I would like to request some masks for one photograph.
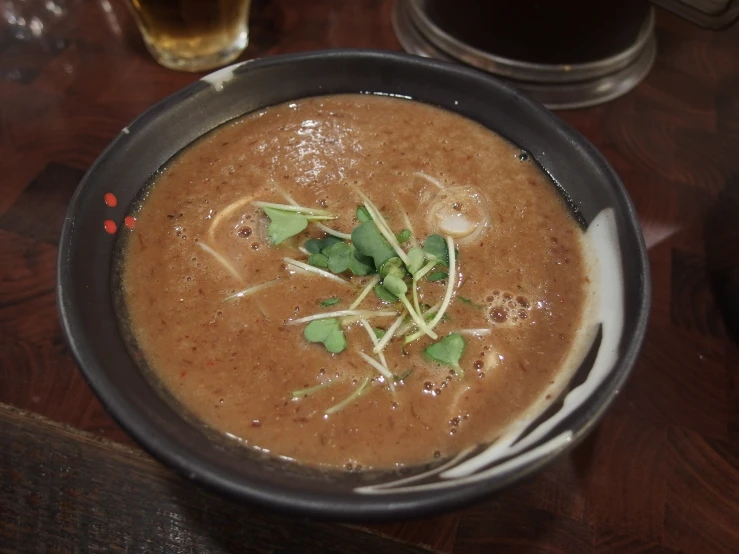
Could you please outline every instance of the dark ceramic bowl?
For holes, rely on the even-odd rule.
[[[487,75],[465,67],[389,52],[337,50],[275,57],[235,65],[215,73],[158,103],[121,132],[91,168],[73,196],[63,230],[59,252],[58,301],[64,330],[74,356],[95,392],[115,419],[152,454],[188,478],[235,498],[294,513],[347,520],[362,520],[417,516],[458,506],[506,486],[534,472],[576,444],[596,424],[623,385],[635,361],[645,333],[650,297],[650,286],[645,246],[632,205],[618,177],[593,146],[549,111]],[[207,132],[236,117],[267,106],[314,95],[361,92],[399,95],[446,108],[482,123],[530,153],[568,196],[586,231],[600,274],[600,297],[591,320],[591,348],[582,365],[555,402],[496,441],[435,467],[415,468],[406,472],[346,473],[313,470],[261,455],[249,449],[232,447],[176,407],[133,361],[116,323],[111,281],[116,236],[103,231],[104,220],[113,220],[120,229],[130,205],[147,181],[168,159]],[[106,192],[113,192],[119,201],[115,208],[107,207],[103,199]]]

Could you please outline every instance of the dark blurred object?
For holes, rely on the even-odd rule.
[[[656,56],[653,9],[647,0],[625,0],[617,2],[594,2],[590,0],[521,0],[515,3],[501,0],[482,2],[474,0],[398,0],[394,7],[393,24],[398,40],[406,51],[418,55],[466,63],[505,79],[536,100],[551,108],[579,108],[609,101],[630,91],[649,73]]]
[[[728,184],[725,190],[720,194],[706,218],[705,238],[706,244],[707,269],[716,304],[723,316],[727,328],[735,340],[739,343],[739,180]]]
[[[515,2],[505,1],[453,0],[426,0],[424,8],[430,18],[440,29],[472,47],[506,58],[540,64],[578,64],[597,61],[617,55],[634,44],[648,14],[649,6],[647,0],[619,0],[612,2],[585,0],[519,0]]]
[[[703,27],[711,29],[720,29],[728,26],[735,22],[739,15],[739,0],[652,0],[653,3],[671,11]]]

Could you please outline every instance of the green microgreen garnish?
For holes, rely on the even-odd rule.
[[[376,225],[379,231],[385,239],[395,251],[398,257],[402,259],[405,264],[410,264],[406,254],[398,243],[396,238],[385,219],[379,210],[371,201],[368,197],[355,187],[354,188],[354,192],[360,196],[364,202],[364,206]]]
[[[313,219],[320,219],[324,220],[329,219],[336,219],[336,216],[325,210],[300,206],[299,205],[274,203],[268,202],[256,201],[252,204],[265,210],[270,209],[285,212],[299,213]]]
[[[315,253],[310,255],[308,259],[308,263],[312,266],[321,268],[325,269],[328,268],[328,257],[323,254],[319,253]]]
[[[325,237],[320,239],[315,239],[315,238],[307,240],[304,245],[305,249],[312,254],[324,253],[325,254],[324,250],[328,249],[335,244],[343,242],[342,240],[336,237],[329,235]]]
[[[466,345],[464,339],[460,334],[452,333],[443,338],[439,341],[427,347],[424,351],[425,355],[438,363],[452,367],[458,376],[462,377],[464,372],[459,365],[459,361],[464,351]]]
[[[330,318],[312,321],[304,328],[304,336],[309,342],[318,343],[323,343],[327,351],[334,353],[340,353],[347,347],[346,339],[341,327],[339,319],[335,318]]]
[[[374,287],[374,291],[377,296],[381,300],[386,303],[393,303],[399,300],[382,285],[379,284]]]
[[[351,240],[351,235],[347,233],[342,232],[327,226],[317,221],[311,222],[318,228],[326,233],[330,236],[335,236],[333,237],[338,238],[341,240]]]
[[[441,235],[433,234],[426,238],[423,248],[427,258],[436,260],[441,264],[448,267],[449,263],[448,248],[445,240]]]
[[[391,339],[392,340],[401,325],[405,319],[405,315],[400,315],[387,330],[384,335],[379,342],[375,347],[373,351],[377,353],[382,352]]]
[[[424,277],[428,272],[432,270],[437,263],[436,259],[434,258],[421,268],[413,274],[412,287],[413,304],[417,312],[420,314],[421,312],[419,305],[418,292],[418,281]]]
[[[448,278],[448,273],[440,271],[436,271],[438,272],[433,272],[428,275],[427,280],[433,282],[439,281]]]
[[[399,244],[402,244],[406,242],[411,238],[412,234],[410,230],[406,228],[407,229],[402,229],[400,232],[395,235],[397,240]]]
[[[358,352],[359,356],[366,362],[381,374],[387,381],[390,387],[394,390],[393,379],[392,380],[393,375],[388,368],[363,352]]]
[[[427,309],[422,306],[419,309],[419,313],[423,316],[426,321],[433,317],[433,314],[438,310],[441,305],[441,301],[435,305]],[[404,335],[412,329],[414,325],[410,317],[409,317],[404,320],[403,324],[397,331],[400,336]]]
[[[367,222],[372,220],[372,218],[367,210],[364,206],[358,206],[356,212],[357,220],[361,223]]]
[[[410,219],[401,204],[398,208],[404,227],[398,231],[392,229],[379,209],[357,187],[351,187],[364,203],[356,209],[357,226],[348,234],[327,227],[318,221],[338,218],[326,210],[302,207],[283,192],[290,205],[261,202],[253,203],[262,208],[269,219],[268,236],[275,246],[300,233],[312,222],[327,234],[323,238],[309,238],[299,250],[308,256],[303,262],[289,258],[282,258],[291,268],[319,275],[356,289],[357,281],[349,276],[359,277],[376,274],[363,281],[362,289],[347,309],[330,310],[287,321],[286,325],[306,324],[303,334],[307,341],[322,344],[329,353],[338,354],[347,348],[347,340],[342,327],[358,321],[368,334],[376,359],[358,349],[357,354],[384,377],[391,391],[395,391],[395,382],[405,380],[411,373],[412,367],[396,376],[389,369],[384,351],[389,342],[399,336],[403,338],[403,353],[406,344],[426,335],[436,341],[424,350],[426,357],[439,363],[452,367],[460,377],[464,374],[458,362],[466,346],[461,334],[480,334],[480,329],[464,329],[437,340],[438,336],[433,330],[438,323],[450,319],[446,311],[455,292],[457,252],[452,239],[433,233],[420,243],[414,232]],[[421,280],[426,277],[429,282],[447,280],[443,299],[432,307],[418,304]],[[404,309],[391,311],[382,309],[360,310],[356,308],[372,289],[384,303],[401,303]],[[362,395],[370,380],[368,376],[350,396],[324,412],[331,415]],[[368,321],[373,318],[393,316],[395,320],[387,329],[373,328]],[[304,397],[332,383],[328,383],[292,392],[294,397]],[[316,302],[323,308],[329,308],[342,302],[337,295]],[[252,293],[268,285],[264,284],[238,292],[229,299]],[[458,296],[460,302],[479,306],[469,299]],[[226,267],[232,274],[238,275],[234,267]]]
[[[405,274],[405,270],[395,267],[390,267],[387,274],[383,280],[382,285],[387,292],[396,297],[402,303],[421,331],[435,339],[437,335],[431,331],[419,314],[419,310],[411,305],[406,296],[408,287],[401,275]]]
[[[327,266],[330,271],[337,274],[349,271],[353,274],[359,276],[365,276],[375,271],[371,258],[362,254],[355,249],[354,245],[343,242],[339,242],[334,244],[329,248],[323,250],[323,255],[327,256]]]
[[[413,371],[413,368],[408,368],[402,373],[398,375],[394,375],[394,380],[397,382],[402,381],[410,376]]]
[[[352,286],[350,282],[329,272],[291,258],[286,257],[282,259],[289,266],[311,273],[315,274],[350,287]]]
[[[350,306],[349,309],[353,309],[357,307],[364,299],[369,293],[379,282],[379,276],[376,275],[369,280],[369,281],[365,286],[362,291],[359,295]]]
[[[484,306],[480,304],[476,303],[468,298],[458,295],[455,298],[461,302],[468,305],[478,309],[480,309],[484,308]]]
[[[308,220],[306,216],[298,213],[282,211],[277,209],[264,207],[263,210],[270,220],[270,224],[268,230],[268,235],[270,240],[275,246],[287,239],[298,234],[307,228]]]
[[[270,224],[268,230],[268,235],[271,241],[274,245],[278,245],[288,238],[296,235],[303,231],[307,226],[309,221],[335,219],[335,216],[326,211],[298,206],[278,204],[265,202],[254,202],[254,205],[261,207],[270,220]]]
[[[352,231],[352,242],[358,252],[373,259],[375,268],[380,268],[384,262],[391,258],[396,256],[396,252],[384,238],[373,221],[368,221],[361,224]]]
[[[323,389],[335,383],[335,381],[327,381],[327,382],[317,385],[293,391],[291,394],[293,398],[302,398],[308,396],[313,393]]]
[[[417,282],[430,272],[431,272],[436,265],[438,265],[438,260],[432,256],[431,259],[420,269],[413,275],[414,280]]]
[[[342,409],[349,404],[357,399],[362,395],[366,388],[370,380],[370,377],[366,377],[360,385],[346,398],[340,402],[324,411],[325,415],[330,415]]]
[[[377,349],[379,341],[375,334],[373,329],[365,319],[361,319],[361,324],[367,333],[375,348],[373,352],[377,354],[379,361],[379,363],[374,360],[362,352],[358,354],[363,358],[388,380],[388,384],[394,395],[395,391],[395,387],[392,378],[392,373],[390,371],[383,351]]]
[[[380,268],[378,272],[383,279],[390,275],[403,279],[406,274],[406,266],[399,257],[392,257],[385,261]]]
[[[339,297],[334,296],[326,299],[319,304],[323,307],[329,307],[337,304],[342,301]]]
[[[419,338],[424,334],[431,336],[428,329],[433,330],[445,314],[453,295],[455,278],[448,278],[444,297],[438,310],[435,316],[429,324],[426,330],[419,326],[419,330],[406,338],[403,344],[407,344]],[[449,275],[457,275],[457,258],[453,240],[451,237],[447,237],[446,241],[449,272]],[[426,267],[417,274],[422,274]]]
[[[394,274],[388,274],[384,279],[382,285],[387,291],[399,298],[404,297],[408,289],[407,285],[403,279]]]
[[[419,248],[411,248],[408,252],[408,256],[410,263],[407,268],[409,273],[414,276],[424,265],[425,259],[424,251]]]
[[[347,309],[345,310],[339,310],[332,312],[320,313],[292,320],[287,320],[286,325],[297,325],[303,323],[307,323],[316,320],[335,318],[352,317],[358,317],[367,319],[381,317],[392,317],[397,316],[397,312],[388,310],[365,310]]]

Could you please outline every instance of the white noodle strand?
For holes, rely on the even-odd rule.
[[[432,177],[425,173],[421,172],[414,172],[413,174],[418,177],[422,178],[426,180],[437,187],[442,190],[446,187],[438,180]]]
[[[378,362],[363,352],[359,352],[360,357],[361,357],[369,364],[374,368],[392,385],[393,378],[393,374],[385,368]]]
[[[242,290],[227,297],[222,301],[225,302],[232,301],[246,297],[271,286],[278,283],[281,279],[277,278]]]
[[[334,219],[339,217],[326,210],[317,209],[289,204],[283,204],[259,201],[251,203],[255,206],[263,208],[271,208],[282,211],[298,213],[304,215],[319,216],[323,216]]]
[[[376,348],[379,342],[372,328],[369,324],[367,320],[362,318],[360,321],[370,338],[370,339],[375,347]],[[379,352],[375,352],[378,354],[378,358],[382,366],[386,369],[388,374],[393,375],[390,371],[384,354],[381,349]],[[394,379],[388,379],[389,385],[392,392],[396,392],[395,391]]]
[[[361,316],[367,319],[378,317],[392,317],[397,316],[397,312],[391,311],[350,310],[341,310],[339,311],[322,313],[291,320],[286,323],[288,325],[295,325],[321,319],[338,318],[348,316]]]
[[[369,293],[379,282],[379,276],[374,276],[368,283],[357,298],[355,300],[349,307],[349,309],[353,309],[357,307],[364,299]]]
[[[351,240],[351,234],[341,232],[331,228],[321,223],[313,221],[313,223],[321,230],[328,234],[344,240]]]
[[[382,354],[382,353],[389,342],[393,337],[397,331],[405,316],[401,314],[385,333],[381,340],[375,344],[374,352]]]
[[[217,261],[234,277],[238,280],[243,283],[244,279],[231,263],[225,257],[215,250],[202,242],[196,243],[207,253],[209,254]]]
[[[282,260],[288,264],[303,270],[307,272],[322,276],[323,277],[349,286],[353,286],[350,282],[331,273],[291,258],[286,257]]]

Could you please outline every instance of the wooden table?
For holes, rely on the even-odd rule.
[[[719,32],[704,31],[666,12],[657,10],[658,60],[648,79],[630,94],[607,105],[559,114],[586,135],[616,168],[634,200],[648,242],[654,289],[653,307],[645,346],[631,379],[598,429],[575,451],[530,480],[468,508],[430,519],[357,527],[284,518],[251,506],[239,506],[187,485],[142,453],[109,417],[89,389],[64,344],[56,314],[54,289],[57,242],[67,203],[81,177],[109,141],[142,110],[199,77],[162,69],[146,53],[123,3],[113,0],[0,1],[0,143],[0,403],[0,529],[0,552],[66,552],[74,550],[316,552],[687,552],[692,553],[739,552],[739,347],[736,342],[738,313],[721,315],[739,293],[739,26]],[[399,49],[389,23],[392,0],[276,0],[253,2],[252,40],[244,58],[321,48],[364,47]]]

